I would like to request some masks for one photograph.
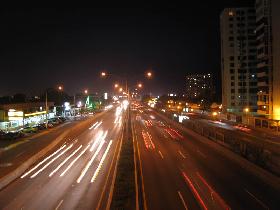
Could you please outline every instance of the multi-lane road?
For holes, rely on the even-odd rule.
[[[136,187],[141,198],[138,200],[142,209],[158,210],[200,209],[280,209],[278,200],[280,191],[261,179],[251,170],[246,170],[229,156],[238,156],[191,131],[177,129],[175,124],[163,118],[152,111],[142,107],[131,112],[132,131],[137,165],[136,170],[137,178]],[[113,191],[115,170],[120,147],[125,112],[116,107],[89,121],[69,134],[55,148],[29,168],[17,179],[0,191],[0,209],[98,209],[105,209],[109,206]],[[227,151],[230,155],[224,155]]]
[[[144,205],[149,209],[255,209],[279,209],[280,206],[279,201],[280,189],[275,189],[262,181],[253,173],[246,170],[231,159],[224,156],[220,150],[228,151],[225,149],[202,142],[208,140],[190,131],[186,132],[175,129],[172,123],[168,123],[153,112],[144,108],[132,111],[135,144],[138,151],[143,188]]]
[[[23,173],[20,177],[5,188],[0,193],[0,209],[26,209],[30,210],[47,209],[93,209],[106,207],[111,188],[113,173],[115,167],[117,154],[119,149],[121,136],[123,112],[118,111],[114,108],[104,114],[82,130],[76,135],[74,134],[70,137],[65,138],[62,143]]]

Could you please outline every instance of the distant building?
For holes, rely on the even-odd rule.
[[[237,113],[241,112],[245,109],[251,112],[257,112],[257,82],[256,37],[255,31],[256,27],[256,17],[254,8],[227,8],[222,11],[220,17],[221,39],[221,58],[222,80],[222,102],[224,111]]]
[[[184,94],[187,99],[191,101],[196,101],[203,100],[208,101],[212,99],[215,93],[213,83],[213,76],[210,74],[194,74],[186,76],[186,90],[185,94]]]
[[[257,25],[256,29],[257,39],[257,52],[258,66],[257,64],[258,72],[258,86],[259,90],[258,95],[258,114],[266,116],[271,119],[275,119],[280,120],[280,54],[280,4],[279,0],[256,0],[256,17]]]

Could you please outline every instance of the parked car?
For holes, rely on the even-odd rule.
[[[38,129],[37,127],[26,126],[28,127],[24,127],[21,131],[25,133],[35,133],[39,130]]]
[[[12,131],[4,133],[1,135],[1,139],[7,140],[11,140],[19,138],[24,136],[24,133],[20,131]]]
[[[65,122],[66,120],[66,118],[64,117],[59,117],[56,119],[62,120],[60,121]]]
[[[46,129],[46,127],[45,123],[41,123],[35,126],[38,130],[42,130]]]

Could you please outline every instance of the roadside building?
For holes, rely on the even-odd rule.
[[[221,43],[221,58],[222,80],[222,97],[223,111],[226,112],[238,114],[244,112],[245,109],[250,111],[252,113],[257,111],[257,76],[256,43],[256,36],[255,32],[256,26],[256,21],[255,8],[227,8],[223,10],[220,17]]]
[[[28,103],[24,103],[4,104],[0,105],[0,130],[11,130],[22,127],[28,125],[33,125],[44,122],[46,118],[46,117],[50,118],[54,117],[54,113],[51,111],[54,106],[54,102],[48,102],[47,106],[48,108],[48,117],[46,114],[46,103],[44,102],[26,102]]]
[[[280,5],[279,0],[256,0],[256,17],[257,25],[256,29],[257,39],[257,52],[258,66],[257,64],[258,72],[258,114],[262,115],[270,119],[280,120],[280,60],[279,62],[280,54],[280,22],[279,24],[280,16]]]

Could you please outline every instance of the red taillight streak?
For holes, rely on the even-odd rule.
[[[211,193],[215,196],[224,209],[229,210],[230,210],[230,208],[226,203],[219,195],[216,191],[213,190],[213,189],[201,175],[197,172],[197,175],[200,179],[207,187]]]
[[[200,204],[201,207],[205,210],[207,210],[208,209],[202,199],[198,192],[195,188],[188,176],[184,173],[186,172],[182,172],[185,179],[187,183],[190,187],[193,193]]]

